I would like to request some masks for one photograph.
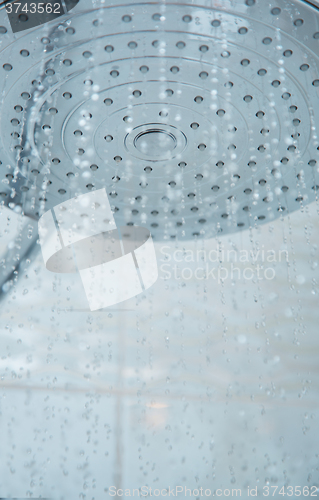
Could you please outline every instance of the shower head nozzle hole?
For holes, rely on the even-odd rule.
[[[310,66],[307,64],[303,64],[300,66],[300,70],[303,71],[308,71]]]
[[[201,96],[196,96],[194,99],[195,102],[199,104],[199,103],[203,102],[203,97]]]
[[[107,106],[109,106],[113,104],[113,100],[111,98],[108,98],[104,99],[104,104]]]
[[[253,99],[254,98],[250,95],[246,95],[246,97],[245,95],[243,99],[246,103],[250,103]]]
[[[132,41],[128,43],[128,47],[131,49],[133,49],[137,48],[138,44],[134,41]]]

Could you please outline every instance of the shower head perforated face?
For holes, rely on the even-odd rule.
[[[319,121],[319,4],[314,1],[219,0],[184,2],[121,2],[121,6],[108,1],[87,0],[79,2],[71,13],[36,28],[12,34],[5,8],[0,9],[1,137],[0,153],[2,184],[0,195],[5,204],[34,218],[65,200],[93,189],[106,188],[118,225],[143,225],[149,228],[156,239],[206,237],[228,233],[269,221],[315,200],[318,187],[319,143],[317,132]]]

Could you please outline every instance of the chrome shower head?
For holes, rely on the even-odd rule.
[[[183,2],[121,2],[82,0],[70,13],[43,25],[13,34],[4,7],[0,9],[1,137],[0,151],[2,186],[0,196],[6,205],[35,219],[62,201],[95,189],[106,188],[118,225],[136,225],[148,227],[156,239],[206,237],[233,232],[270,221],[316,199],[318,186],[319,142],[317,131],[319,119],[319,3],[305,1],[219,0]]]

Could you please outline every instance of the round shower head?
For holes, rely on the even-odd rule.
[[[1,137],[0,153],[2,184],[0,196],[5,204],[34,218],[67,199],[94,189],[106,188],[117,224],[147,226],[156,239],[206,237],[233,232],[273,220],[314,200],[318,189],[319,143],[317,128],[319,124],[319,3],[315,1],[218,0],[183,2],[121,2],[82,0],[70,13],[42,25],[13,34],[4,7],[0,9]]]

